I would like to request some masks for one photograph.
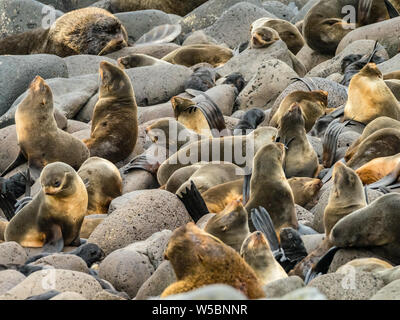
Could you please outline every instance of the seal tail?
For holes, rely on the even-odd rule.
[[[260,206],[260,207],[251,209],[251,219],[253,224],[257,231],[261,231],[266,237],[270,245],[271,251],[277,251],[280,247],[278,238],[276,234],[273,222],[269,214],[266,209]]]
[[[319,276],[327,273],[329,268],[336,253],[336,252],[341,248],[333,246],[335,247],[330,248],[325,255],[321,257],[321,258],[314,267],[315,268],[310,268],[305,277],[305,284],[307,285],[310,281]]]
[[[186,187],[186,193],[182,193],[182,196],[176,195],[183,203],[189,214],[196,223],[200,218],[209,213],[209,211],[204,200],[193,181],[191,179],[191,184],[190,189]]]

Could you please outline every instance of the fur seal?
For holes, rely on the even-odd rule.
[[[190,67],[200,63],[208,63],[214,67],[218,67],[224,65],[233,55],[233,51],[225,47],[217,45],[205,44],[198,44],[194,45],[190,45],[184,46],[173,51],[161,59],[169,63],[183,65],[187,67]]]
[[[201,91],[206,91],[215,86],[215,82],[220,76],[210,64],[210,66],[201,64],[197,66],[196,65],[192,67],[194,72],[185,82],[184,85],[185,90],[188,89],[193,89]]]
[[[260,282],[252,268],[246,263],[234,249],[226,245],[217,238],[196,227],[194,223],[188,223],[188,224],[175,230],[171,237],[165,252],[165,258],[171,262],[178,281],[167,287],[161,295],[162,298],[173,294],[186,292],[200,287],[206,285],[220,283],[229,285],[239,290],[250,299],[255,299],[265,297]]]
[[[289,50],[295,55],[301,50],[305,43],[304,39],[302,35],[299,31],[297,27],[291,23],[285,20],[280,19],[264,18],[260,18],[252,23],[251,28],[251,33],[259,28],[265,27],[270,28],[274,30],[278,33],[278,37],[283,40],[286,44]]]
[[[351,213],[339,221],[333,228],[330,235],[330,240],[334,246],[343,248],[352,247],[365,247],[382,257],[397,265],[400,263],[400,245],[398,233],[399,227],[400,194],[396,193],[392,193],[383,196],[377,199],[366,207],[360,209]]]
[[[284,269],[282,267],[275,259],[266,238],[259,230],[250,234],[244,241],[240,251],[240,254],[245,261],[252,267],[255,272],[257,276],[261,281],[263,285],[267,285],[267,284],[280,279],[287,278],[288,276]]]
[[[353,77],[349,84],[348,99],[344,111],[344,119],[351,119],[366,124],[381,116],[386,116],[400,121],[400,103],[386,84],[383,79],[382,73],[377,67],[375,63],[369,63],[362,68],[360,72]]]
[[[113,199],[122,195],[122,179],[118,168],[108,160],[97,157],[92,157],[84,162],[77,173],[85,183],[88,195],[88,205],[87,214],[107,214],[109,205]]]
[[[70,134],[58,128],[54,117],[53,100],[53,96],[50,88],[41,77],[37,76],[30,85],[27,97],[18,105],[15,115],[17,138],[20,149],[20,153],[28,160],[29,167],[40,171],[43,167],[50,163],[60,161],[68,164],[77,170],[81,165],[89,156],[89,152],[86,146],[79,140]],[[19,159],[8,167],[3,174],[10,171]]]
[[[320,189],[322,188],[323,184],[321,180],[317,178],[299,177],[295,177],[288,179],[289,184],[292,190],[295,204],[300,205],[298,206],[304,207],[313,201],[317,195]]]
[[[393,182],[397,180],[399,172],[397,168],[399,168],[400,164],[400,154],[396,154],[396,155],[385,157],[376,158],[370,161],[362,166],[356,170],[356,172],[360,178],[364,185],[368,185],[376,182],[380,180],[393,172],[395,176],[392,178]]]
[[[100,64],[100,73],[101,81],[99,99],[94,108],[93,113],[90,139],[84,140],[90,151],[90,155],[104,158],[114,163],[123,160],[131,154],[136,144],[138,133],[137,106],[131,81],[124,71],[110,63],[103,61]]]
[[[215,138],[204,139],[190,144],[182,148],[161,164],[156,176],[160,185],[164,185],[175,171],[183,167],[203,161],[222,161],[231,162],[242,168],[247,167],[246,154],[255,153],[264,145],[275,141],[277,130],[271,127],[260,127],[255,130],[246,136],[230,136]]]
[[[328,102],[328,92],[320,90],[306,92],[308,91],[295,91],[289,94],[283,99],[275,113],[271,115],[271,119],[268,125],[275,127],[280,127],[281,118],[287,113],[291,106],[295,103],[299,105],[301,109],[303,116],[305,120],[305,126],[306,132],[309,132],[312,128],[317,120],[322,116],[330,112],[330,110],[327,106]]]
[[[221,213],[217,214],[208,220],[203,230],[216,237],[226,244],[234,249],[239,253],[243,243],[249,233],[248,218],[248,214],[240,201],[236,200],[231,202]]]
[[[253,108],[245,112],[245,113],[237,125],[235,126],[233,134],[236,135],[244,135],[248,133],[250,132],[248,131],[255,130],[265,119],[265,114],[263,110],[257,108]]]
[[[254,49],[265,48],[269,47],[272,44],[279,40],[280,40],[279,33],[275,30],[271,28],[267,27],[259,27],[257,28],[252,30],[251,35],[250,44],[250,48]]]
[[[128,69],[132,68],[146,66],[161,65],[170,64],[160,59],[155,58],[151,56],[143,54],[132,54],[128,56],[121,57],[117,59],[118,65],[121,69]]]
[[[20,55],[46,53],[64,57],[81,54],[104,55],[121,49],[127,46],[128,37],[125,29],[121,22],[113,15],[108,11],[98,8],[84,8],[69,12],[59,17],[49,29],[44,29],[40,28],[19,34],[10,36],[4,39],[0,40],[0,55],[9,54]]]
[[[163,187],[166,191],[168,191],[172,193],[176,193],[179,188],[180,188],[182,184],[189,180],[190,177],[200,168],[205,164],[198,163],[193,165],[181,168],[174,172]]]
[[[64,163],[59,162],[55,162],[46,166],[42,171],[40,176],[41,190],[31,201],[12,218],[5,231],[5,240],[17,242],[25,247],[43,247],[46,252],[56,251],[58,252],[62,250],[64,246],[80,244],[79,237],[80,229],[87,210],[88,198],[86,188],[82,180],[72,167]]]
[[[319,169],[318,156],[308,140],[305,128],[305,120],[302,114],[301,108],[298,104],[293,104],[285,115],[281,118],[279,131],[277,140],[283,143],[287,149],[285,153],[284,170],[287,178],[296,177],[316,177]]]

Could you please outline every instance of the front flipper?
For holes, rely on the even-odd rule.
[[[262,232],[266,237],[270,245],[271,251],[277,251],[280,247],[278,237],[277,237],[273,222],[269,214],[266,209],[260,206],[260,207],[251,209],[251,219],[256,230]]]
[[[252,174],[251,173],[249,174],[244,176],[243,187],[243,207],[247,203],[250,197],[250,182]]]
[[[358,22],[360,25],[364,25],[368,24],[368,19],[370,15],[372,7],[373,1],[374,0],[359,0],[358,7]]]
[[[323,159],[322,159],[324,167],[327,168],[331,167],[335,158],[336,154],[338,138],[344,127],[344,125],[340,123],[338,119],[336,119],[330,123],[326,131],[324,136],[323,147]]]
[[[384,2],[388,11],[389,15],[391,19],[399,16],[399,13],[389,0],[384,0]]]
[[[328,251],[324,256],[322,256],[315,266],[308,271],[305,277],[305,284],[307,285],[310,281],[319,276],[327,273],[334,257],[336,253],[340,248],[336,247],[331,247]]]
[[[22,164],[26,163],[27,159],[26,158],[23,154],[21,150],[20,151],[16,158],[13,162],[13,163],[8,166],[5,170],[5,171],[2,172],[0,176],[3,177],[8,173],[10,172]]]
[[[64,241],[61,228],[58,224],[52,224],[46,233],[46,241],[43,247],[43,253],[58,253],[62,251],[64,247]]]
[[[183,203],[189,214],[196,223],[200,218],[209,213],[209,211],[203,198],[192,180],[191,179],[191,184],[190,189],[187,187],[184,194],[183,191],[181,196],[177,195],[177,196]]]
[[[126,174],[133,170],[144,170],[154,175],[156,175],[160,164],[156,158],[151,157],[147,154],[143,154],[136,157],[132,160],[125,166],[123,168],[123,173]]]

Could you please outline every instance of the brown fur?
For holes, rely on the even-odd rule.
[[[20,34],[10,36],[0,41],[0,55],[5,54],[35,54],[42,53],[53,54],[63,57],[81,54],[104,55],[123,48],[127,46],[127,33],[125,29],[117,18],[107,11],[99,8],[84,8],[67,13],[57,19],[55,23],[48,29],[44,29],[40,28]]]
[[[229,285],[239,290],[250,299],[257,299],[265,296],[258,279],[251,267],[244,261],[236,251],[215,237],[201,230],[192,223],[190,223],[185,226],[178,228],[171,237],[165,253],[165,258],[171,262],[178,281],[167,287],[161,295],[163,297],[190,291],[207,285],[220,283]]]
[[[294,202],[298,205],[304,207],[315,199],[319,191],[323,185],[320,179],[315,178],[299,177],[296,177],[288,179],[289,184],[292,190],[294,197]]]
[[[362,182],[367,185],[375,182],[381,179],[392,172],[400,163],[400,153],[393,156],[377,158],[370,161],[359,168],[356,171]]]
[[[393,71],[395,72],[391,72],[383,75],[383,79],[386,80],[394,79],[399,80],[400,80],[400,71]]]
[[[104,61],[100,63],[100,74],[102,81],[100,88],[99,100],[95,106],[93,112],[91,132],[91,138],[84,140],[90,151],[91,156],[96,156],[104,158],[114,163],[123,160],[131,154],[136,144],[138,133],[137,106],[131,82],[129,78],[122,69]]]
[[[250,47],[254,49],[261,48],[266,48],[280,39],[279,35],[277,31],[271,28],[265,27],[261,27],[254,29],[251,33]]]

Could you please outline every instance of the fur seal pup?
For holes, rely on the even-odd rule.
[[[233,55],[233,51],[225,47],[217,45],[205,44],[198,44],[194,45],[190,45],[184,46],[173,51],[161,59],[169,63],[183,65],[187,67],[190,67],[200,63],[208,63],[214,67],[218,67],[224,65]]]
[[[233,133],[235,135],[245,135],[251,131],[256,129],[265,119],[265,114],[263,110],[257,108],[253,108],[245,112],[245,113],[239,122],[235,127]]]
[[[49,29],[44,29],[40,28],[19,34],[10,36],[4,39],[0,40],[0,55],[9,54],[20,55],[46,53],[64,57],[81,54],[104,55],[121,49],[127,46],[128,37],[125,29],[121,22],[113,15],[108,11],[98,8],[84,8],[69,12],[59,17]]]
[[[231,162],[242,168],[247,167],[247,156],[252,153],[256,154],[259,149],[266,144],[274,142],[277,134],[277,129],[270,127],[260,127],[255,130],[246,136],[230,136],[215,138],[204,139],[190,144],[182,148],[161,164],[157,172],[157,178],[160,185],[164,185],[175,171],[183,167],[203,161],[220,161]]]
[[[284,269],[282,267],[275,259],[272,252],[267,240],[261,231],[257,231],[250,234],[244,241],[242,246],[240,250],[240,254],[245,261],[252,267],[255,272],[257,276],[261,281],[263,285],[267,285],[267,284],[280,279],[287,278],[288,276]]]
[[[104,158],[114,163],[123,160],[131,154],[136,144],[138,133],[137,106],[132,85],[130,79],[124,71],[110,63],[103,61],[100,64],[100,73],[101,81],[99,99],[94,108],[93,113],[90,139],[84,140],[90,151],[90,155]]]
[[[203,230],[216,237],[226,244],[233,248],[239,253],[243,243],[249,233],[248,218],[248,214],[240,201],[232,201],[221,213],[217,214],[208,220]]]
[[[185,90],[188,89],[193,89],[201,91],[206,91],[215,86],[216,81],[220,76],[210,64],[210,67],[200,64],[198,67],[194,66],[193,74],[185,81],[184,86]]]
[[[351,213],[339,221],[333,228],[330,235],[330,240],[334,246],[343,248],[354,247],[365,247],[382,257],[397,265],[400,263],[400,245],[398,232],[399,228],[400,193],[393,193],[382,196],[367,206]]]
[[[299,31],[297,27],[291,23],[287,21],[282,19],[264,18],[260,18],[252,23],[251,28],[251,33],[259,28],[265,27],[270,28],[274,30],[278,33],[278,38],[282,39],[286,44],[289,50],[295,55],[301,50],[305,43],[304,39],[302,35]]]
[[[118,65],[121,69],[127,69],[145,66],[162,65],[170,64],[169,63],[160,59],[155,58],[151,56],[143,54],[132,54],[127,56],[121,57],[117,59]]]
[[[88,202],[88,196],[85,185],[82,180],[72,167],[67,164],[59,162],[55,162],[46,166],[42,171],[40,176],[41,190],[27,205],[12,218],[7,227],[5,233],[5,241],[14,241],[25,247],[44,247],[44,251],[48,252],[61,251],[64,246],[80,244],[79,234],[82,223],[86,213]]]
[[[275,30],[271,28],[267,27],[259,27],[257,28],[252,30],[251,35],[250,44],[250,48],[254,49],[265,48],[269,47],[271,45],[277,41],[280,40],[279,33]]]
[[[400,121],[400,103],[386,84],[383,79],[382,73],[377,67],[375,63],[368,63],[360,72],[353,77],[349,84],[348,99],[344,111],[344,119],[351,119],[366,124],[381,116],[386,116]]]
[[[322,116],[330,112],[330,109],[327,107],[328,103],[328,92],[320,90],[307,92],[308,91],[295,91],[289,94],[283,99],[275,113],[273,115],[271,114],[269,125],[275,127],[279,127],[282,118],[289,110],[294,103],[298,104],[301,108],[302,114],[305,120],[305,126],[306,132],[309,132],[312,128],[317,120]]]
[[[284,170],[287,178],[296,177],[316,177],[319,170],[318,156],[308,140],[305,128],[305,121],[300,106],[296,104],[293,104],[285,115],[281,118],[277,141],[279,141],[283,143],[287,149],[285,153]]]
[[[217,238],[200,229],[193,222],[188,224],[175,230],[171,237],[165,252],[165,259],[170,260],[177,278],[177,281],[165,289],[161,296],[162,298],[173,294],[186,292],[206,285],[218,283],[229,285],[239,290],[250,299],[257,299],[265,296],[261,286],[260,282],[252,268],[246,263],[234,249],[226,245]]]
[[[122,195],[122,179],[118,168],[111,162],[105,159],[97,157],[91,157],[83,163],[77,173],[85,183],[88,195],[88,205],[87,214],[107,214],[109,205],[113,199]]]
[[[53,96],[50,88],[41,77],[37,76],[30,85],[28,93],[26,97],[18,106],[15,115],[17,137],[20,150],[20,155],[15,162],[8,167],[3,174],[11,171],[18,163],[18,159],[22,156],[28,160],[29,168],[40,171],[45,166],[50,163],[60,161],[68,164],[77,170],[81,165],[89,156],[88,148],[79,140],[70,134],[58,128],[54,117],[53,100]]]

